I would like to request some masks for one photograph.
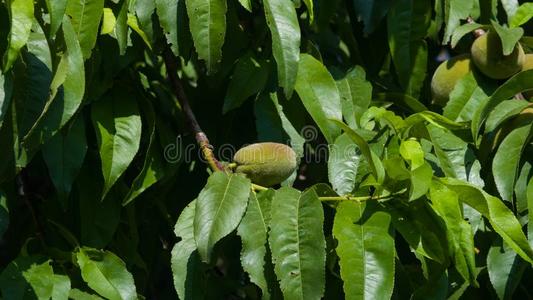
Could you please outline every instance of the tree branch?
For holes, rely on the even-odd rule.
[[[223,165],[217,160],[213,152],[213,147],[210,143],[206,135],[202,130],[191,108],[187,97],[185,93],[180,79],[177,74],[178,67],[177,65],[176,58],[168,47],[164,51],[163,55],[169,80],[175,95],[181,107],[190,128],[193,132],[197,143],[201,151],[204,158],[206,159],[209,166],[213,171],[224,171],[225,169]]]

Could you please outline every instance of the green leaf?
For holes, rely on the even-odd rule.
[[[102,20],[102,25],[100,30],[100,34],[112,34],[115,28],[116,24],[116,18],[111,8],[104,8]]]
[[[152,44],[154,40],[154,25],[152,21],[152,16],[155,11],[156,7],[156,2],[153,0],[135,0],[135,14],[137,17],[140,29],[144,32],[148,41],[148,44]],[[160,16],[159,21],[162,25],[163,21]],[[166,11],[173,12],[170,9]],[[179,2],[183,5],[183,1]]]
[[[215,73],[217,66],[222,58],[222,45],[223,47],[226,31],[226,17],[227,5],[226,0],[185,0],[190,29],[196,50],[200,59],[205,61],[207,68],[207,74],[211,74]]]
[[[439,166],[446,176],[461,179],[467,181],[468,177],[467,169],[468,165],[467,157],[468,149],[468,144],[451,132],[447,130],[431,125],[430,124],[427,128],[429,135],[434,147],[436,156],[439,162]]]
[[[429,28],[431,17],[431,1],[427,0],[412,1],[408,0],[394,1],[388,13],[387,25],[388,41],[397,76],[399,81],[407,94],[418,97],[421,88],[426,76],[427,62],[427,45],[423,39],[426,37]]]
[[[477,117],[472,120],[472,132],[474,137],[477,137],[482,124],[486,119],[490,112],[499,104],[503,101],[513,98],[517,94],[528,90],[533,89],[533,70],[528,70],[519,73],[510,78],[495,91],[488,100],[485,105],[481,105],[476,113]]]
[[[515,14],[518,8],[519,4],[518,0],[502,0],[500,1],[507,15],[508,19],[511,19]]]
[[[314,7],[313,0],[303,0],[303,1],[307,8],[308,18],[310,24],[312,24],[314,21]]]
[[[123,0],[119,13],[116,20],[116,24],[114,29],[116,37],[118,42],[120,55],[124,55],[126,53],[126,49],[128,45],[128,23],[127,25],[128,17],[128,10],[129,0]]]
[[[518,42],[523,35],[525,31],[521,28],[509,28],[499,25],[495,20],[490,20],[493,27],[500,38],[502,43],[502,49],[504,55],[510,55],[513,51]]]
[[[347,134],[341,134],[335,141],[330,150],[328,158],[328,175],[329,181],[332,185],[334,191],[340,195],[350,194],[355,189],[357,174],[361,158],[361,152],[357,146]]]
[[[274,194],[274,190],[269,190],[259,193],[251,193],[247,210],[237,230],[238,235],[240,236],[242,241],[241,262],[244,271],[248,273],[250,277],[250,281],[260,287],[263,299],[269,299],[270,295],[265,274],[265,259],[267,251],[266,247],[268,231],[270,225],[271,215],[271,204]]]
[[[523,3],[516,11],[514,15],[510,18],[509,25],[512,28],[517,27],[526,23],[532,18],[533,18],[533,3]]]
[[[248,53],[241,57],[236,64],[231,80],[228,87],[224,101],[223,112],[224,114],[231,110],[239,107],[250,97],[261,91],[264,87],[268,78],[269,70],[267,61],[255,59],[251,53]]]
[[[285,299],[321,299],[324,294],[325,284],[325,261],[326,257],[325,248],[326,247],[323,230],[324,216],[322,206],[314,189],[310,189],[304,192],[288,187],[283,187],[277,191],[273,199],[271,213],[272,217],[271,223],[276,225],[270,227],[269,242],[275,267],[275,272]]]
[[[196,299],[204,293],[202,286],[206,279],[203,275],[203,271],[199,268],[200,261],[196,249],[196,243],[194,239],[194,223],[196,204],[196,200],[194,200],[183,210],[179,217],[174,229],[175,235],[182,239],[173,246],[171,254],[171,262],[174,285],[180,299]]]
[[[71,289],[68,296],[69,296],[70,299],[77,300],[103,300],[103,298],[99,297],[100,296],[90,294],[77,289]]]
[[[204,262],[209,262],[213,248],[217,242],[237,228],[246,210],[248,199],[250,192],[250,180],[243,175],[239,174],[232,174],[228,175],[223,172],[215,172],[210,176],[206,185],[199,194],[196,204],[196,210],[194,222],[194,235],[200,256]]]
[[[135,98],[131,99],[131,94],[115,89],[112,94],[96,102],[92,106],[92,119],[96,133],[99,151],[102,163],[102,170],[105,182],[102,196],[102,200],[109,191],[109,190],[130,164],[135,156],[139,148],[141,133],[141,120]]]
[[[248,12],[252,12],[252,5],[251,0],[238,0],[242,7],[246,9]]]
[[[505,245],[492,245],[488,251],[487,260],[487,269],[490,281],[500,300],[501,299],[513,299],[513,294],[520,283],[524,272],[528,266],[514,251]]]
[[[297,79],[298,69],[298,65],[300,57],[300,43],[301,37],[297,14],[292,2],[288,0],[264,0],[263,3],[265,17],[272,37],[272,50],[274,58],[277,64],[278,83],[283,88],[286,96],[289,99],[292,94]]]
[[[359,148],[364,156],[370,165],[374,176],[378,183],[382,183],[385,177],[385,173],[383,165],[381,161],[377,155],[371,150],[367,142],[358,134],[341,121],[335,120],[331,120],[338,126],[343,129]]]
[[[475,254],[473,234],[470,224],[464,220],[462,213],[462,207],[459,202],[459,198],[456,193],[437,181],[432,181],[431,185],[430,196],[434,208],[446,223],[448,240],[450,241],[451,251],[454,255],[452,257],[455,263],[455,267],[462,277],[471,284],[477,286],[476,278],[477,274],[475,262]]]
[[[528,125],[517,128],[510,132],[501,143],[494,157],[492,165],[492,171],[497,189],[504,201],[513,201],[513,193],[517,177],[518,177],[518,169],[522,154],[531,137],[533,126],[529,123]]]
[[[54,38],[57,31],[61,25],[65,13],[68,0],[46,0],[46,4],[48,12],[50,16],[50,24],[49,35]]]
[[[157,140],[156,132],[155,115],[154,110],[151,103],[144,99],[141,109],[145,114],[148,125],[149,139],[148,147],[141,172],[135,177],[128,193],[124,198],[122,205],[124,206],[128,204],[146,190],[164,177],[166,173],[163,154],[164,152]]]
[[[451,178],[445,178],[441,181],[459,195],[460,200],[464,202],[482,214],[486,218],[487,218],[494,229],[513,250],[525,260],[530,263],[533,263],[533,250],[529,245],[525,235],[522,231],[520,224],[512,212],[505,205],[501,200],[466,182]]]
[[[341,276],[344,282],[344,292],[347,299],[389,299],[392,295],[394,284],[395,263],[394,262],[395,252],[394,239],[389,231],[391,218],[388,213],[377,210],[375,203],[353,202],[345,201],[337,205],[333,228],[333,234],[338,243],[336,252],[340,259],[339,263]]]
[[[365,70],[359,66],[356,67],[347,72],[345,76],[341,79],[336,81],[337,86],[341,99],[342,114],[348,125],[352,128],[358,128],[361,117],[368,107],[372,98],[372,84],[366,80]]]
[[[91,55],[91,52],[95,44],[97,38],[99,25],[103,14],[104,0],[67,0],[67,5],[66,12],[68,16],[70,16],[73,28],[79,42],[84,59],[88,59]]]
[[[47,300],[51,298],[61,300],[67,300],[71,286],[70,280],[67,276],[54,274],[50,261],[48,261],[38,265],[34,264],[28,269],[23,272],[24,277],[33,289],[38,299],[43,299]]]
[[[446,25],[445,30],[444,37],[441,44],[446,44],[449,42],[452,35],[460,24],[460,21],[468,18],[469,16],[474,4],[474,0],[447,0],[444,5],[445,17],[445,21]]]
[[[467,23],[456,28],[451,37],[451,48],[455,48],[459,42],[463,37],[471,32],[476,30],[479,29],[487,29],[487,26],[473,22],[474,23]]]
[[[305,140],[300,134],[294,127],[283,111],[283,107],[279,104],[278,100],[277,93],[269,93],[270,99],[274,104],[276,108],[281,121],[282,128],[289,137],[290,141],[291,148],[295,151],[297,158],[297,162],[299,163],[301,158],[304,156],[304,148]],[[283,184],[291,185],[294,181],[298,171],[297,167],[294,172]]]
[[[61,129],[72,117],[78,110],[81,105],[85,91],[85,73],[83,60],[81,50],[69,19],[66,16],[62,24],[63,32],[66,48],[53,79],[51,85],[51,95],[38,119],[24,138],[23,144],[26,149],[33,149],[47,141]],[[63,87],[60,94],[59,90],[60,84]]]
[[[485,124],[485,132],[487,133],[493,131],[505,121],[518,114],[525,108],[529,105],[529,101],[523,100],[514,99],[509,101],[504,101],[497,105],[497,106],[489,115]]]
[[[94,290],[102,296],[112,300],[119,299],[123,300],[132,299],[137,299],[137,295],[133,277],[128,271],[124,262],[117,256],[111,252],[85,247],[83,247],[77,250],[76,256],[77,262],[81,270],[81,276],[90,288]]]
[[[30,30],[31,30],[34,18],[34,5],[32,0],[14,0],[9,2],[8,1],[10,14],[10,22],[11,26],[8,38],[8,47],[4,53],[3,62],[3,73],[7,72],[11,67],[17,58],[20,50],[27,42],[30,35]]]
[[[336,138],[340,135],[340,131],[329,119],[342,120],[341,102],[338,89],[331,75],[322,63],[311,56],[307,54],[302,54],[300,60],[295,88],[306,109],[320,128],[326,139],[330,144],[334,142]]]
[[[29,283],[24,277],[23,272],[29,269],[33,265],[42,263],[46,260],[41,257],[35,256],[20,256],[13,260],[4,268],[0,274],[0,290],[4,299],[36,299],[37,296]]]
[[[88,146],[85,134],[84,120],[80,117],[75,120],[70,127],[63,130],[50,139],[48,143],[44,145],[42,151],[44,160],[47,166],[52,181],[61,201],[62,199],[63,208],[67,208],[66,200],[71,190],[71,187],[83,163]]]

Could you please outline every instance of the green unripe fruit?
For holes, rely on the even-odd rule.
[[[472,45],[471,50],[472,59],[477,68],[486,76],[495,79],[506,79],[519,72],[524,64],[525,56],[522,46],[518,43],[517,44],[510,55],[503,55],[502,42],[497,34],[489,31],[485,34],[477,38]]]
[[[522,68],[522,71],[530,70],[533,69],[533,54],[526,54],[524,64]],[[522,93],[527,99],[533,98],[533,90],[529,90]]]
[[[294,151],[289,147],[283,144],[266,142],[268,143],[257,143],[241,148],[234,156],[234,161],[237,165],[235,171],[239,173],[244,173],[253,183],[264,186],[272,186],[281,183],[293,173],[297,166],[296,155]]]
[[[433,75],[431,83],[431,88],[433,100],[434,103],[441,106],[445,106],[449,99],[450,94],[459,80],[469,73],[472,69],[472,65],[470,55],[464,54],[452,58],[440,64]]]

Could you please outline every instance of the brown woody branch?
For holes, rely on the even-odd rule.
[[[213,147],[210,143],[206,135],[202,130],[190,106],[187,95],[186,95],[180,79],[177,74],[178,67],[176,58],[168,47],[163,54],[164,61],[166,66],[168,77],[174,93],[181,107],[190,128],[193,132],[197,143],[201,150],[203,157],[206,159],[209,166],[213,171],[223,171],[225,168],[216,158],[213,152]]]

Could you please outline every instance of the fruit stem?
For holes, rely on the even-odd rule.
[[[214,171],[225,171],[224,167],[216,158],[213,152],[213,147],[210,143],[206,135],[202,130],[190,106],[187,95],[185,94],[183,86],[177,74],[178,68],[175,57],[168,46],[163,52],[163,56],[169,80],[173,89],[173,91],[192,130],[195,135],[196,142],[199,146],[203,156],[206,160],[210,168]]]
[[[265,187],[252,183],[252,189],[255,191],[264,191],[269,190],[267,189],[269,188]]]

